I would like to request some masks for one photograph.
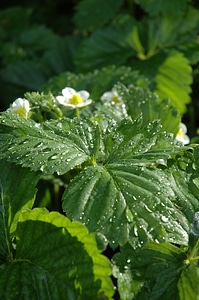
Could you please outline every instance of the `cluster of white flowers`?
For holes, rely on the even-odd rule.
[[[57,101],[62,105],[71,107],[72,108],[79,108],[84,107],[92,103],[92,100],[88,97],[90,97],[90,95],[87,91],[83,90],[82,90],[78,92],[72,88],[68,87],[67,87],[62,90],[62,97],[61,95],[56,97]],[[16,113],[21,117],[24,118],[28,118],[30,110],[30,105],[28,100],[27,99],[17,98],[11,105],[7,110],[8,111]]]
[[[57,96],[56,99],[61,105],[67,106],[73,108],[79,108],[84,107],[91,104],[92,100],[90,99],[90,95],[87,91],[83,90],[77,92],[76,90],[70,87],[65,87],[67,88],[62,89],[62,95]],[[30,110],[30,105],[28,100],[23,98],[17,98],[11,105],[7,110],[16,113],[21,117],[26,118],[28,118]],[[121,98],[116,89],[113,88],[111,91],[107,91],[101,96],[101,100],[107,105],[120,103],[121,102]],[[184,123],[180,123],[179,129],[175,139],[181,142],[185,145],[190,143],[190,139],[186,133],[187,133],[187,128],[185,124]]]

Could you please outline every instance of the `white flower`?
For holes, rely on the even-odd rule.
[[[176,136],[176,140],[177,140],[181,142],[185,145],[190,143],[190,138],[189,138],[187,134],[186,136],[187,130],[187,128],[185,124],[184,123],[180,123],[179,129],[177,134]]]
[[[118,93],[117,90],[113,89],[110,91],[106,92],[101,96],[101,100],[103,101],[107,101],[110,102],[106,104],[112,103],[110,104],[115,104],[120,103],[121,99],[121,98]]]
[[[67,87],[62,90],[62,95],[64,96],[57,96],[56,98],[58,102],[62,105],[67,106],[69,106],[73,108],[78,108],[86,106],[90,104],[91,104],[92,100],[90,99],[89,98],[90,94],[87,91],[83,90],[77,92],[77,91],[72,88],[68,87]]]
[[[8,111],[10,111],[16,113],[21,117],[23,118],[27,118],[28,116],[28,112],[29,114],[30,108],[29,101],[25,99],[19,98],[17,98],[7,110]]]

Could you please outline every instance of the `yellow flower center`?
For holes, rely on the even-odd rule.
[[[120,102],[117,96],[115,95],[113,95],[112,98],[112,102],[117,103],[119,103]]]
[[[70,104],[76,105],[80,103],[84,103],[83,102],[82,98],[77,94],[75,94],[68,100]]]
[[[13,111],[18,114],[20,117],[25,118],[27,117],[27,110],[23,107],[20,108]]]
[[[180,128],[177,135],[182,138],[184,137],[184,133],[181,128]]]

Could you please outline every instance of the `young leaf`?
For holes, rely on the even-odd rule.
[[[105,256],[101,255],[97,247],[94,235],[90,235],[85,227],[79,223],[72,223],[63,216],[56,212],[49,213],[47,210],[38,208],[31,211],[26,211],[21,214],[17,227],[16,234],[16,253],[13,260],[9,264],[3,263],[0,267],[0,297],[3,299],[16,299],[19,295],[25,299],[96,299],[99,297],[106,299],[111,299],[114,291],[110,278],[111,272],[110,264]]]
[[[31,172],[29,169],[20,167],[8,162],[5,160],[0,160],[0,167],[1,171],[0,176],[0,254],[1,260],[9,260],[12,256],[12,249],[11,245],[13,237],[15,233],[18,220],[21,210],[27,208],[32,208],[36,191],[35,187],[39,179],[39,175],[35,172]]]

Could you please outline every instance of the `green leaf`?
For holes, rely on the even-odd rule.
[[[27,90],[39,90],[39,88],[43,85],[45,81],[45,77],[44,75],[34,63],[28,60],[27,61],[23,60],[11,65],[11,64],[8,65],[4,68],[0,70],[0,76],[3,80],[13,84],[20,87],[24,87]]]
[[[71,219],[80,221],[87,225],[90,231],[100,231],[106,236],[112,247],[116,247],[118,244],[123,245],[128,240],[135,246],[145,243],[148,238],[161,241],[167,239],[172,242],[178,243],[183,245],[188,243],[189,222],[194,212],[198,207],[198,201],[193,195],[189,194],[189,189],[190,173],[175,166],[178,161],[182,164],[192,162],[192,158],[183,157],[183,150],[179,146],[174,147],[173,142],[165,140],[165,134],[160,133],[157,121],[141,129],[138,121],[133,123],[129,120],[125,120],[119,125],[115,131],[105,136],[103,153],[96,158],[97,165],[87,167],[83,170],[70,182],[63,195],[63,208],[66,213]]]
[[[19,42],[21,46],[28,55],[32,55],[34,59],[34,54],[32,54],[33,50],[36,54],[36,51],[44,51],[51,48],[57,44],[60,40],[59,36],[58,36],[51,30],[43,25],[35,25],[22,32],[20,36]]]
[[[151,91],[156,92],[161,99],[166,99],[170,98],[171,102],[175,105],[179,112],[182,114],[186,111],[186,105],[190,102],[191,98],[190,98],[192,78],[192,70],[190,66],[189,61],[184,57],[182,53],[176,51],[172,51],[167,53],[160,52],[160,53],[143,62],[135,62],[135,69],[139,69],[145,76],[151,80]]]
[[[146,125],[141,115],[133,121],[129,118],[123,119],[118,125],[114,125],[110,133],[109,132],[110,128],[107,128],[107,134],[105,137],[105,146],[108,142],[108,158],[106,162],[110,163],[121,164],[133,163],[137,165],[142,165],[142,162],[151,167],[153,166],[153,163],[158,164],[162,162],[164,166],[164,159],[166,160],[173,157],[177,154],[184,150],[181,146],[174,141],[172,135],[168,134],[164,131],[162,133],[162,127],[159,120],[154,120]],[[112,144],[109,145],[110,140],[112,140]]]
[[[126,289],[126,299],[133,294],[136,299],[150,299],[155,300],[162,299],[166,300],[167,299],[197,299],[199,292],[198,285],[199,281],[198,266],[194,264],[186,264],[187,254],[190,251],[185,248],[180,248],[168,243],[159,243],[150,242],[141,248],[135,249],[128,244],[121,248],[121,253],[115,254],[112,260],[114,276],[119,279],[119,292],[124,293],[122,282],[122,275],[127,276],[130,288]]]
[[[199,41],[196,40],[196,41],[191,42],[184,45],[179,45],[178,50],[184,54],[184,55],[189,61],[191,65],[196,65],[199,60]]]
[[[181,274],[181,276],[178,282],[178,288],[179,292],[180,300],[184,300],[188,299],[193,300],[197,299],[197,298],[199,294],[199,270],[198,266],[190,266],[190,267],[183,270]]]
[[[178,52],[174,52],[171,56],[167,58],[163,64],[159,67],[159,71],[155,79],[156,83],[156,91],[160,98],[164,98],[169,97],[179,110],[182,113],[184,113],[186,109],[186,104],[190,103],[191,99],[189,94],[191,93],[191,89],[190,85],[192,82],[191,73],[192,75],[192,70],[186,58],[182,54]]]
[[[66,72],[52,78],[43,86],[42,90],[49,92],[49,91],[56,95],[64,88],[67,86],[70,86],[77,90],[86,90],[90,92],[91,98],[95,101],[99,101],[99,99],[104,92],[111,90],[115,83],[121,82],[125,85],[133,84],[138,85],[142,81],[144,85],[148,85],[146,78],[140,75],[138,71],[134,71],[129,67],[122,66],[118,67],[114,66],[107,66],[99,70],[95,70],[95,71],[82,74],[77,74],[69,72]]]
[[[134,250],[132,247],[127,244],[121,249],[121,253],[117,254],[113,257],[113,262],[115,270],[115,274],[116,278],[120,272],[120,274],[128,272],[129,276],[132,275],[129,279],[130,284],[137,281],[137,289],[131,289],[136,295],[136,299],[150,299],[154,300],[163,299],[179,299],[177,286],[182,270],[187,266],[183,263],[186,258],[186,253],[176,246],[166,243],[159,244],[150,242],[143,247],[144,248]]]
[[[189,221],[192,217],[194,211],[198,209],[197,193],[193,195],[189,193],[192,172],[193,156],[188,150],[192,150],[174,141],[174,137],[162,131],[160,123],[156,120],[143,127],[142,116],[133,121],[129,118],[125,119],[118,124],[113,122],[104,127],[88,120],[64,119],[60,122],[52,121],[45,122],[41,125],[31,120],[25,120],[14,114],[7,112],[2,114],[0,119],[2,135],[1,142],[1,156],[24,166],[29,167],[36,171],[41,170],[45,173],[50,174],[54,173],[63,174],[76,167],[77,173],[67,186],[63,196],[63,208],[71,219],[78,220],[86,224],[91,231],[97,231],[105,235],[112,247],[123,244],[128,240],[135,246],[143,244],[149,239],[161,241],[167,239],[172,242],[186,245],[188,241]]]
[[[80,30],[85,31],[93,31],[93,30],[103,26],[105,24],[115,15],[120,8],[123,3],[123,0],[113,1],[115,0],[102,0],[100,1],[100,5],[96,4],[96,2],[92,0],[84,0],[79,2],[76,6],[76,12],[74,16],[74,20],[76,25],[78,26]]]
[[[82,171],[79,176],[75,177],[68,188],[63,195],[63,208],[71,219],[78,220],[86,224],[90,231],[97,231],[102,232],[106,236],[113,247],[117,246],[118,242],[124,243],[127,238],[127,224],[125,221],[125,216],[124,212],[125,204],[122,200],[116,187],[113,180],[108,172],[103,167],[95,166],[91,166]]]
[[[111,299],[114,291],[110,278],[111,272],[111,268],[107,258],[101,255],[97,247],[94,235],[90,235],[85,227],[79,223],[71,223],[67,218],[56,212],[49,212],[44,209],[37,208],[31,211],[27,211],[22,213],[18,223],[16,234],[16,253],[14,258],[9,264],[5,264],[0,265],[0,274],[1,278],[0,287],[0,295],[2,299],[16,299],[19,295],[25,299],[96,299],[101,296],[105,299]]]
[[[177,50],[180,45],[186,46],[187,43],[193,42],[197,42],[198,22],[198,11],[189,6],[186,12],[182,12],[176,16],[177,15],[164,15],[158,16],[151,18],[144,18],[139,24],[139,31],[140,37],[147,50],[148,54],[154,54],[158,53],[160,49],[164,50],[173,48],[173,50]],[[184,19],[186,18],[187,22],[185,24]]]
[[[75,36],[68,36],[66,37],[62,37],[58,39],[58,36],[56,45],[55,42],[52,47],[48,47],[48,50],[44,53],[43,58],[42,70],[45,70],[45,74],[51,75],[50,78],[53,76],[50,74],[59,74],[63,72],[65,72],[65,70],[72,71],[74,70],[74,57],[77,49],[78,49],[80,41],[78,40],[80,39]]]
[[[141,6],[148,14],[154,16],[154,15],[163,14],[177,14],[181,11],[185,9],[187,5],[187,0],[179,0],[169,1],[159,0],[158,2],[155,0],[136,0],[135,2]]]
[[[35,187],[39,178],[38,174],[30,171],[29,169],[20,167],[8,162],[5,160],[0,160],[0,167],[1,171],[0,176],[0,234],[0,261],[8,259],[8,260],[12,257],[12,253],[11,246],[12,240],[15,233],[17,224],[21,210],[27,208],[32,208],[36,191]]]
[[[132,40],[129,46],[128,38],[132,35],[133,30],[136,25],[136,21],[130,17],[124,16],[118,20],[113,24],[108,27],[101,29],[95,31],[88,39],[84,40],[77,54],[76,63],[77,68],[80,72],[84,71],[88,71],[108,65],[114,64],[118,66],[124,64],[128,58],[132,56],[137,51],[136,47],[132,48]]]
[[[10,35],[16,36],[17,35],[23,30],[28,27],[29,20],[31,11],[19,6],[15,6],[5,9],[1,9],[0,14],[0,22],[3,29],[4,27],[4,30],[8,31]]]
[[[134,120],[139,117],[141,113],[143,117],[143,122],[142,126],[146,126],[149,123],[156,119],[160,120],[162,126],[162,130],[168,132],[173,133],[176,135],[179,129],[180,119],[181,121],[180,115],[177,110],[175,106],[167,99],[162,100],[154,93],[149,92],[151,91],[146,91],[140,88],[132,87],[128,89],[120,84],[115,87],[122,98],[123,98],[126,105],[126,109],[128,113],[132,118]]]
[[[28,119],[28,120],[21,118],[16,114],[5,112],[0,118],[0,123],[4,124],[3,126],[3,130],[7,130],[7,134],[4,135],[1,144],[1,148],[0,157],[6,157],[10,160],[36,171],[40,170],[46,174],[52,174],[55,172],[62,174],[79,165],[85,161],[90,159],[89,147],[92,147],[90,144],[89,126],[85,124],[87,133],[88,134],[84,137],[78,135],[81,134],[81,127],[77,126],[77,133],[74,128],[75,133],[69,131],[70,127],[76,127],[70,120],[65,120],[57,126],[57,123],[51,124],[50,122],[45,124],[45,128],[40,124]],[[89,146],[88,146],[87,142],[89,140]]]

